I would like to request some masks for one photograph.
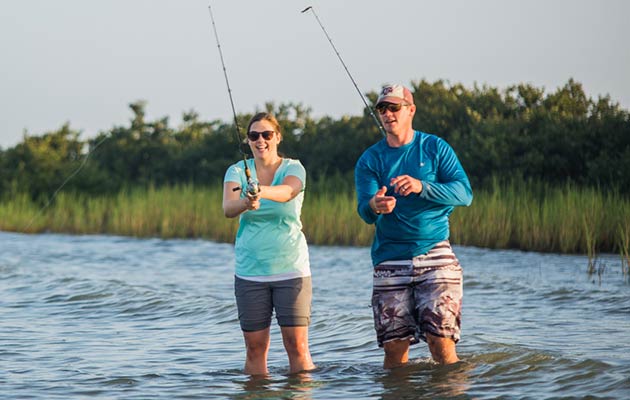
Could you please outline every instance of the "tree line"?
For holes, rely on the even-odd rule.
[[[440,80],[434,82],[414,81],[410,86],[417,106],[414,128],[443,137],[455,149],[475,188],[483,188],[497,181],[534,181],[552,185],[571,182],[577,185],[630,194],[630,113],[608,96],[589,98],[580,84],[572,79],[552,93],[528,84],[519,84],[502,90],[484,85],[470,88]],[[66,190],[92,195],[113,194],[130,187],[175,185],[181,183],[209,186],[221,182],[227,166],[242,158],[239,149],[249,152],[243,141],[245,131],[238,137],[233,121],[202,121],[195,111],[184,112],[180,126],[171,128],[168,118],[146,121],[146,103],[139,101],[131,104],[132,118],[127,126],[116,126],[88,140],[81,140],[79,132],[66,123],[59,129],[36,136],[25,135],[21,143],[0,152],[0,198],[27,192],[34,200],[45,201],[61,186]],[[354,165],[361,153],[382,137],[367,109],[363,115],[313,118],[311,109],[301,104],[287,103],[282,104],[266,103],[263,110],[275,113],[284,131],[280,150],[285,156],[300,159],[313,182],[328,182],[333,190],[352,190]],[[252,114],[237,115],[239,126],[245,127]],[[376,99],[376,92],[367,95],[372,102]]]

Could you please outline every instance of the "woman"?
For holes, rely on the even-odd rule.
[[[247,131],[248,142],[254,158],[247,161],[253,179],[259,183],[259,192],[255,196],[244,193],[248,184],[242,160],[228,167],[224,180],[223,207],[225,216],[229,218],[240,217],[235,246],[236,263],[235,290],[239,319],[247,350],[245,373],[252,375],[267,374],[267,355],[269,350],[271,317],[274,309],[282,335],[285,349],[288,355],[291,373],[315,368],[309,351],[308,338],[312,292],[308,250],[300,219],[304,194],[305,170],[300,161],[281,157],[278,153],[277,148],[282,139],[281,129],[275,117],[268,113],[258,113],[250,120]]]

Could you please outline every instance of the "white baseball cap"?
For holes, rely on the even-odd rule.
[[[403,86],[398,84],[391,85],[387,85],[383,87],[380,93],[376,103],[377,105],[382,102],[386,102],[396,104],[400,104],[404,103],[409,104],[414,104],[412,93],[411,94],[410,90]]]

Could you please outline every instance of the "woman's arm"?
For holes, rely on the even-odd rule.
[[[223,207],[224,215],[228,218],[233,218],[248,210],[257,210],[260,206],[260,197],[253,198],[246,196],[242,198],[240,196],[240,188],[238,183],[229,181],[224,183],[223,198]],[[235,188],[239,188],[239,190],[234,190]]]
[[[301,181],[297,176],[289,175],[283,180],[282,184],[273,186],[267,186],[261,185],[260,190],[259,197],[278,202],[288,202],[297,196],[301,191],[303,186]]]
[[[297,196],[301,191],[303,186],[302,182],[298,177],[290,175],[286,177],[280,185],[270,186],[261,185],[258,197],[240,196],[240,188],[238,183],[234,182],[225,182],[223,193],[223,207],[224,215],[228,218],[233,218],[248,210],[257,210],[260,206],[260,199],[263,198],[278,202],[288,202]],[[233,189],[239,188],[237,191]]]

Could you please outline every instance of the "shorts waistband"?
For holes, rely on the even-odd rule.
[[[459,267],[459,262],[454,253],[450,245],[449,241],[443,241],[438,243],[430,250],[425,254],[419,255],[411,259],[403,260],[392,260],[383,262],[375,266],[373,274],[374,286],[378,286],[405,285],[413,282],[422,275],[431,270],[437,270],[448,267]]]

